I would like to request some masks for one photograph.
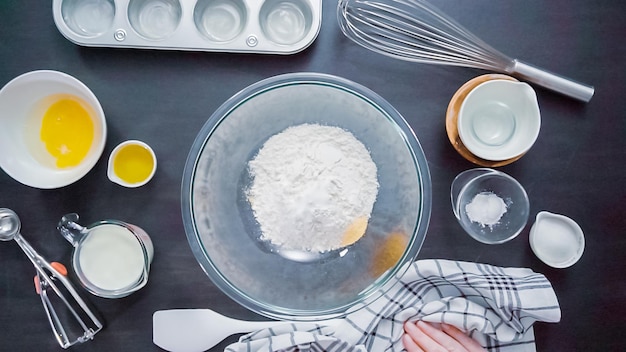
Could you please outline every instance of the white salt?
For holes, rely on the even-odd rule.
[[[473,222],[479,223],[483,227],[487,226],[491,227],[498,224],[501,218],[507,210],[507,205],[499,196],[491,192],[481,192],[475,196],[470,203],[466,205],[465,210],[469,219]]]

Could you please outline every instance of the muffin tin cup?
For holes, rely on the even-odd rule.
[[[132,0],[53,0],[53,15],[57,28],[68,40],[82,46],[204,51],[279,54],[292,54],[305,49],[314,41],[320,31],[322,0]]]

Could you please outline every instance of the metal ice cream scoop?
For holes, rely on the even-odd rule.
[[[20,233],[21,223],[19,218],[15,212],[6,208],[0,208],[0,241],[6,241],[15,240],[33,264],[37,271],[36,284],[54,334],[61,347],[67,348],[77,343],[81,343],[93,339],[94,335],[104,326],[89,308],[68,279],[55,268],[56,266],[51,264],[35,251],[31,245],[26,241]],[[54,295],[48,295],[49,290],[53,291]],[[63,285],[56,285],[59,281]]]

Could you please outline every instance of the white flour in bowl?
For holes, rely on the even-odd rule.
[[[249,165],[252,183],[246,195],[262,233],[261,238],[285,249],[323,252],[343,247],[356,241],[363,235],[378,192],[377,168],[365,146],[349,132],[340,128],[313,124],[305,124],[290,127],[268,139]]]

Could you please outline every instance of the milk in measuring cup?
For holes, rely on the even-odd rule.
[[[112,224],[104,224],[94,228],[81,244],[80,251],[77,259],[83,275],[91,284],[105,290],[120,290],[135,284],[141,277],[145,266],[143,249],[135,236],[124,227]]]

